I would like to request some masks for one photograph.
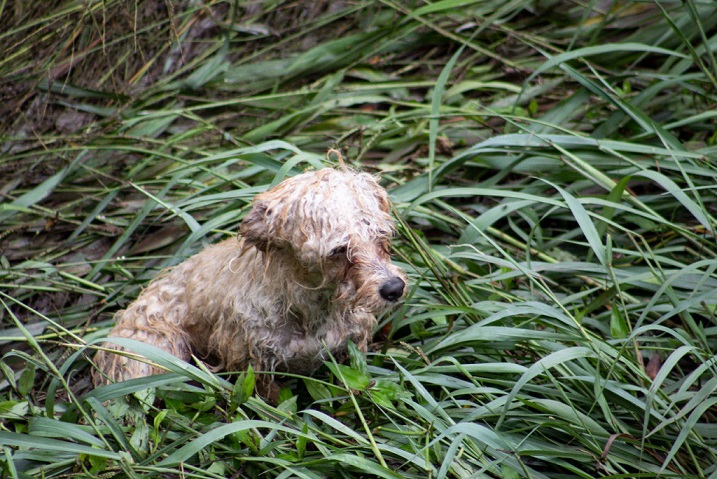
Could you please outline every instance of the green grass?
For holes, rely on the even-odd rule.
[[[135,477],[418,478],[717,477],[717,209],[717,6],[711,1],[609,2],[525,1],[345,2],[84,2],[64,0],[55,2],[0,2],[0,354],[0,474],[4,477]],[[346,365],[330,362],[312,378],[286,378],[281,403],[274,407],[251,394],[256,373],[218,374],[183,363],[138,343],[132,347],[172,373],[91,389],[88,378],[92,349],[101,347],[115,312],[125,306],[158,271],[237,231],[252,197],[286,174],[333,163],[326,150],[338,147],[353,166],[380,174],[394,201],[399,227],[394,260],[409,272],[412,287],[405,305],[383,319],[369,355],[354,352]]]

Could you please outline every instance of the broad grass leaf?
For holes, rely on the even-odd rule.
[[[70,439],[75,441],[102,448],[105,444],[103,441],[84,430],[79,426],[47,418],[37,417],[28,422],[28,434],[35,436],[39,436],[53,438],[59,438]]]
[[[413,15],[420,16],[456,9],[461,10],[467,8],[472,4],[481,3],[481,0],[470,0],[466,1],[456,0],[441,0],[430,4],[422,6],[413,11]]]
[[[711,398],[694,409],[687,419],[681,426],[680,431],[676,438],[672,446],[665,457],[660,472],[664,471],[670,464],[674,458],[682,448],[689,436],[695,433],[696,426],[699,420],[713,408],[717,405],[717,398]]]
[[[530,367],[520,378],[512,388],[508,396],[508,399],[498,422],[498,426],[504,421],[510,405],[526,384],[533,379],[547,370],[563,363],[572,361],[582,358],[596,358],[597,354],[592,350],[586,347],[579,346],[577,347],[567,347],[554,352],[542,358]]]
[[[440,407],[435,399],[416,376],[411,373],[398,363],[394,362],[395,366],[400,372],[403,377],[412,385],[415,391],[415,395],[417,399],[425,401],[429,406],[428,410],[417,403],[412,403],[412,406],[417,408],[423,416],[424,420],[429,423],[436,422],[440,424],[444,421],[430,412],[434,410],[436,414],[442,415],[444,411]]]
[[[617,52],[646,52],[682,58],[686,58],[686,55],[675,51],[651,45],[638,43],[609,43],[597,46],[592,46],[576,49],[560,54],[553,56],[547,55],[549,60],[544,63],[529,76],[525,83],[527,84],[543,72],[553,67],[570,61],[576,59],[599,55],[613,55]]]
[[[162,374],[144,377],[136,378],[121,382],[103,385],[90,391],[81,398],[86,399],[93,398],[101,403],[115,398],[124,396],[138,392],[150,388],[159,388],[174,384],[186,378],[179,374]]]
[[[180,117],[179,113],[175,113],[159,112],[161,113],[147,115],[146,117],[137,117],[127,122],[125,134],[132,137],[139,138],[155,138],[159,136],[163,133]]]
[[[165,201],[161,198],[156,196],[150,192],[136,184],[132,183],[131,185],[154,202],[162,206],[176,215],[183,220],[190,230],[193,231],[200,229],[200,225],[191,215],[172,204]],[[139,243],[137,247],[141,248],[141,243]],[[154,241],[161,241],[159,238]],[[135,253],[134,249],[132,252]]]
[[[384,467],[369,459],[358,455],[341,453],[337,454],[333,454],[326,458],[331,461],[350,468],[355,468],[373,477],[380,477],[386,479],[403,479],[404,476]]]
[[[483,212],[474,219],[464,230],[459,239],[459,243],[464,244],[475,244],[481,236],[480,232],[485,230],[494,224],[505,219],[515,212],[531,206],[536,203],[532,200],[519,200],[507,199],[502,201],[497,205]]]
[[[535,398],[534,400],[531,400],[531,406],[535,406],[539,410],[551,415],[557,416],[565,419],[567,423],[578,425],[585,429],[587,433],[598,438],[603,439],[609,436],[609,433],[602,424],[588,414],[583,413],[581,410],[575,408],[564,402],[550,399]]]
[[[501,465],[501,475],[502,479],[519,479],[521,476],[517,470],[508,466],[504,465]]]
[[[248,65],[244,64],[228,69],[225,75],[226,81],[230,83],[243,83],[251,85],[261,81],[275,81],[281,78],[291,77],[304,74],[309,71],[315,74],[330,69],[336,70],[345,66],[354,60],[355,56],[364,52],[375,51],[376,44],[385,33],[379,30],[372,32],[347,35],[337,39],[322,43],[303,53],[288,58],[269,60],[262,62],[255,62]]]
[[[681,424],[684,420],[684,418],[699,406],[712,398],[717,390],[717,378],[712,378],[707,381],[701,387],[692,380],[687,382],[688,386],[682,385],[679,392],[671,395],[669,409],[673,410],[678,407],[678,403],[682,402],[684,399],[689,398],[688,402],[680,408],[678,413],[662,421],[646,434],[647,439],[668,427],[677,424]],[[694,388],[695,392],[686,393],[689,388]],[[693,378],[702,376],[702,374],[692,374]]]
[[[29,411],[30,407],[28,401],[21,401],[9,400],[0,402],[0,418],[7,419],[16,419],[25,416]]]
[[[595,149],[605,151],[614,151],[624,153],[629,153],[680,158],[688,158],[697,160],[704,157],[704,153],[693,151],[673,150],[669,148],[657,146],[651,143],[636,143],[622,140],[604,139],[597,139],[576,134],[571,135],[559,134],[540,135],[519,133],[493,136],[468,148],[454,158],[454,160],[461,158],[491,151],[504,152],[506,148],[526,149],[533,148],[551,148],[556,145],[568,150],[585,149],[590,150]],[[504,157],[506,163],[514,160]]]
[[[568,124],[571,120],[581,114],[581,109],[590,98],[589,92],[586,89],[582,88],[576,91],[553,107],[544,111],[538,122],[527,125],[527,130],[541,135],[545,134],[556,133],[562,128],[562,125]]]
[[[708,231],[713,231],[715,226],[715,220],[711,217],[708,218],[706,211],[687,195],[673,180],[662,174],[656,171],[645,170],[635,172],[633,176],[641,176],[650,179],[662,187],[690,212],[697,221]]]
[[[359,444],[368,444],[368,440],[357,431],[325,413],[314,409],[308,409],[304,411],[305,415],[313,418],[326,425],[339,433],[347,436]]]
[[[565,339],[565,335],[555,333],[548,331],[538,331],[512,327],[485,326],[484,324],[476,324],[460,331],[449,335],[443,339],[435,346],[426,351],[427,354],[435,354],[444,350],[476,343],[507,342],[519,343],[527,338],[538,339]],[[519,312],[515,312],[515,314],[524,314]],[[506,314],[503,317],[510,315]]]
[[[34,206],[49,196],[74,169],[85,159],[89,152],[85,151],[77,155],[70,165],[67,166],[51,176],[27,192],[14,199],[9,205],[12,208],[4,208],[0,209],[0,222],[6,221],[16,215],[17,212],[23,211],[27,211],[27,208]]]
[[[444,199],[466,197],[470,198],[483,196],[499,198],[509,198],[521,200],[529,200],[535,203],[542,203],[553,206],[562,206],[563,204],[558,200],[543,196],[520,192],[476,187],[460,187],[456,188],[448,188],[424,194],[412,202],[408,207],[404,208],[403,213],[408,214],[416,207],[428,202],[438,199]]]
[[[49,452],[53,451],[73,454],[104,457],[118,461],[121,460],[121,454],[114,452],[89,446],[79,445],[69,441],[66,441],[11,432],[0,431],[0,443],[6,446],[12,446],[22,448],[30,448],[45,452]]]
[[[438,132],[438,128],[440,117],[440,111],[446,84],[454,66],[464,49],[465,45],[462,45],[452,56],[446,64],[439,75],[434,88],[431,101],[431,117],[429,121],[429,163],[428,167],[429,183],[429,188],[433,189],[433,180],[431,177],[433,174],[435,159],[436,143]]]
[[[284,471],[279,474],[275,479],[292,479],[295,477],[302,479],[323,479],[324,476],[309,469],[305,467],[301,467],[285,465]]]
[[[662,400],[662,389],[669,375],[683,358],[696,351],[695,346],[684,345],[675,349],[663,362],[649,389],[645,399],[645,409],[648,413],[655,403]],[[647,435],[647,422],[645,422],[643,432]]]
[[[588,242],[593,252],[605,269],[611,262],[611,258],[606,258],[606,249],[590,216],[584,206],[572,195],[563,189],[556,185],[545,181],[558,191],[565,201],[568,207],[571,211],[581,230]]]
[[[217,376],[202,370],[188,363],[157,347],[136,340],[125,338],[112,337],[104,339],[97,339],[97,343],[111,342],[128,350],[137,353],[160,366],[179,375],[199,382],[215,389],[230,389],[230,385],[226,380],[222,379]],[[157,379],[149,376],[147,385],[151,385],[151,379]]]
[[[186,87],[193,90],[197,90],[223,73],[227,71],[231,64],[226,57],[229,51],[229,42],[227,41],[222,43],[219,49],[207,62],[203,64],[184,80],[180,81],[180,86]],[[176,87],[170,84],[166,88],[171,89]]]
[[[607,201],[614,203],[614,205],[608,205],[604,206],[600,216],[603,221],[599,222],[596,227],[599,235],[602,239],[607,234],[608,222],[612,220],[617,210],[617,206],[623,197],[628,184],[632,177],[630,176],[625,176],[617,182],[608,195]]]
[[[453,438],[458,435],[464,435],[473,439],[493,449],[504,451],[513,451],[517,452],[516,446],[509,440],[491,428],[475,423],[461,423],[450,426],[432,441],[438,441],[445,437],[448,438]]]
[[[446,479],[448,472],[452,470],[459,451],[463,445],[463,435],[459,435],[455,440],[451,441],[450,445],[446,451],[446,452],[441,463],[441,466],[435,479]]]
[[[94,415],[101,420],[105,427],[109,429],[110,433],[124,451],[128,452],[135,461],[141,460],[142,455],[130,444],[122,427],[119,423],[105,407],[100,401],[93,397],[86,397],[85,401],[90,407]]]
[[[634,106],[627,100],[616,95],[610,90],[605,90],[598,82],[567,65],[564,64],[560,67],[573,78],[586,88],[621,110],[641,128],[645,134],[654,135],[663,143],[668,150],[680,151],[685,149],[681,142],[668,132],[658,123],[652,120],[650,116],[638,108]],[[595,69],[591,71],[595,74]]]
[[[445,97],[449,98],[453,96],[458,95],[475,90],[479,91],[483,91],[487,89],[504,90],[513,93],[517,93],[521,91],[520,87],[519,87],[514,84],[505,82],[485,81],[461,81],[456,83],[451,87],[445,91]]]
[[[302,436],[303,433],[294,429],[267,421],[255,420],[245,420],[227,424],[221,425],[199,436],[172,453],[157,464],[160,468],[181,463],[186,461],[203,449],[208,446],[219,441],[228,435],[260,428],[272,431],[284,432],[290,435]]]

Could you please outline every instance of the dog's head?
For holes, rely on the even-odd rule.
[[[394,223],[389,213],[390,205],[387,193],[370,174],[330,169],[323,169],[291,177],[256,197],[252,209],[242,224],[240,232],[246,244],[272,255],[272,249],[279,254],[290,254],[305,272],[320,276],[322,285],[336,288],[336,298],[374,313],[390,308],[406,294],[406,274],[390,262],[389,243],[394,231]]]

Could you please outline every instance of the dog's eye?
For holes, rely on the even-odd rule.
[[[346,254],[347,250],[347,246],[343,245],[335,248],[330,252],[330,256],[335,257],[341,256]]]

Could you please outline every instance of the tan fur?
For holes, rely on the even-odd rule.
[[[130,306],[116,315],[116,325],[109,336],[136,339],[156,346],[186,361],[194,354],[221,369],[241,370],[250,365],[256,370],[308,374],[314,371],[327,356],[324,344],[334,353],[343,352],[348,338],[365,351],[376,321],[375,315],[394,306],[405,294],[406,275],[390,262],[388,246],[394,227],[389,211],[388,196],[371,175],[324,168],[290,178],[255,198],[252,209],[242,224],[239,239],[232,238],[210,247],[155,278]],[[99,351],[94,358],[99,370],[92,373],[96,385],[110,380],[119,381],[163,372],[145,363],[106,351]]]

